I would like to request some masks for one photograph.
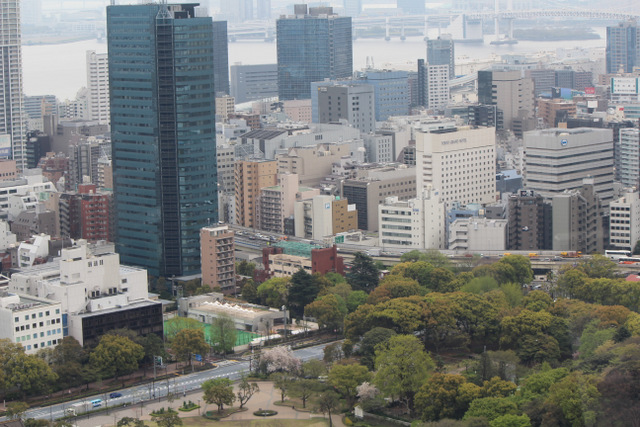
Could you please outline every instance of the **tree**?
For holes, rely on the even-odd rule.
[[[131,373],[138,369],[139,363],[144,356],[144,350],[142,346],[133,342],[128,338],[122,336],[107,334],[102,337],[98,345],[91,354],[90,358],[92,365],[99,367],[104,375],[108,377],[115,376],[116,379],[121,376]]]
[[[238,275],[245,276],[252,278],[254,277],[255,268],[255,264],[250,262],[246,260],[241,260],[243,261],[236,262],[236,272]]]
[[[334,391],[328,390],[321,394],[318,398],[316,402],[316,410],[324,414],[328,414],[329,422],[329,427],[333,426],[331,417],[332,413],[336,411],[339,406],[339,397]]]
[[[483,417],[490,421],[491,421],[503,415],[510,414],[516,414],[518,410],[517,404],[512,399],[506,398],[486,397],[473,400],[470,404],[468,411],[464,415],[465,419],[472,417]]]
[[[52,349],[47,360],[49,364],[58,376],[58,384],[60,388],[68,388],[82,384],[84,379],[83,374],[83,365],[86,361],[87,356],[84,350],[77,340],[70,335],[61,339],[57,346]]]
[[[257,287],[255,283],[252,279],[248,279],[243,283],[241,290],[241,295],[244,300],[250,303],[256,303],[260,300],[258,298]]]
[[[158,427],[166,427],[183,426],[183,421],[179,416],[178,412],[170,409],[160,413],[152,413],[152,421],[156,423]]]
[[[378,388],[374,385],[368,382],[364,382],[359,386],[357,388],[357,396],[361,406],[366,411],[382,407],[385,403]]]
[[[29,406],[26,402],[10,402],[6,407],[6,416],[12,419],[22,419],[24,413],[28,410]]]
[[[330,365],[341,360],[345,358],[345,356],[340,343],[333,343],[324,347],[323,352],[323,360],[325,364]]]
[[[507,414],[496,418],[490,423],[490,427],[529,427],[532,425],[529,417],[525,414],[521,415]]]
[[[271,376],[272,381],[273,380],[275,388],[279,389],[280,391],[281,402],[284,402],[285,398],[290,390],[293,383],[293,377],[283,372],[277,372]]]
[[[326,365],[321,361],[316,359],[312,359],[307,361],[302,364],[302,374],[304,378],[309,379],[315,379],[321,376],[326,374],[327,370]]]
[[[420,413],[424,421],[435,421],[446,418],[460,419],[467,411],[471,402],[481,396],[481,389],[474,384],[466,382],[465,378],[460,375],[435,373],[423,384],[415,397],[416,410]]]
[[[167,321],[164,329],[167,339],[170,340],[177,335],[178,332],[185,329],[202,329],[203,327],[201,323],[196,320],[191,318],[177,316],[172,318]]]
[[[350,408],[354,405],[357,397],[357,387],[364,382],[370,380],[371,375],[366,367],[354,362],[349,363],[337,364],[333,365],[329,371],[328,378],[329,383],[345,398]]]
[[[290,389],[291,394],[301,399],[303,405],[303,409],[306,408],[306,403],[310,397],[317,393],[319,387],[319,383],[317,381],[309,379],[298,379],[291,384]]]
[[[208,351],[208,346],[204,338],[204,332],[200,329],[183,329],[177,333],[171,342],[171,347],[177,359],[181,361],[189,361],[189,367],[192,363],[192,354],[204,354]]]
[[[578,372],[573,372],[564,378],[558,383],[551,385],[547,401],[556,405],[560,408],[567,425],[576,426],[586,426],[595,425],[596,417],[596,409],[600,395],[597,388],[595,378]]]
[[[286,277],[274,277],[259,285],[257,289],[258,298],[262,304],[279,309],[287,303],[287,299],[290,283],[290,278]]]
[[[392,337],[396,335],[396,332],[391,329],[379,327],[376,327],[365,333],[360,344],[361,363],[366,366],[369,370],[373,370],[375,367],[375,350],[378,345],[387,341]]]
[[[421,342],[414,335],[397,335],[390,338],[376,347],[375,367],[377,371],[374,381],[376,385],[385,395],[399,399],[404,403],[409,411],[413,411],[415,395],[426,380],[434,366],[433,362],[429,356],[425,353]]]
[[[236,344],[237,332],[234,320],[227,315],[222,314],[213,319],[210,329],[211,333],[211,339],[215,350],[219,353],[225,354],[232,353]]]
[[[363,290],[367,292],[370,292],[378,286],[379,280],[379,272],[374,263],[371,257],[361,252],[356,253],[352,264],[352,268],[350,272],[347,276],[347,280],[354,290]]]
[[[394,298],[408,297],[414,295],[423,295],[424,291],[416,280],[397,275],[389,275],[381,281],[380,285],[371,292],[368,297],[367,303],[374,305]]]
[[[136,427],[144,427],[147,425],[144,422],[136,418],[128,417],[124,417],[117,422],[117,427],[129,427],[127,426]]]
[[[319,291],[313,276],[311,275],[302,268],[292,275],[287,300],[287,305],[295,318],[300,318],[303,316],[305,307],[316,299]]]
[[[348,296],[346,300],[347,308],[349,313],[353,312],[361,305],[365,303],[368,297],[367,293],[361,290],[356,291],[352,291]]]
[[[508,255],[501,258],[496,264],[506,264],[510,266],[514,269],[515,277],[512,281],[518,284],[523,284],[531,282],[533,279],[533,271],[531,267],[531,263],[530,259],[524,256],[520,255]]]
[[[322,327],[332,330],[341,330],[344,324],[344,319],[347,314],[346,304],[341,297],[333,294],[327,294],[307,305],[304,312],[307,317],[314,317]]]
[[[590,278],[613,278],[615,275],[615,271],[617,266],[615,262],[601,254],[594,254],[589,257],[586,257],[581,260],[577,268],[585,273]]]
[[[292,374],[297,374],[301,368],[301,360],[294,355],[290,348],[283,346],[278,346],[271,349],[266,349],[262,351],[259,361],[259,370],[267,375],[275,372],[284,372]]]
[[[233,391],[233,387],[231,381],[227,378],[218,378],[214,379],[208,380],[201,385],[204,392],[203,397],[204,401],[208,404],[216,404],[218,409],[217,410],[219,414],[223,411],[225,405],[232,405],[236,398]]]
[[[5,363],[4,367],[6,374],[6,380],[9,386],[17,388],[21,396],[42,394],[50,392],[58,377],[46,362],[35,355],[27,355],[23,353],[19,353]]]
[[[238,386],[237,399],[240,404],[240,408],[241,410],[244,406],[256,392],[259,392],[259,388],[258,384],[254,382],[250,383],[244,375],[243,375],[240,382]]]

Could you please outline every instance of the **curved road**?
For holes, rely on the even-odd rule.
[[[124,389],[116,390],[123,395],[113,399],[108,399],[108,395],[100,394],[83,399],[45,407],[32,408],[24,414],[24,418],[47,419],[55,419],[63,417],[65,409],[77,403],[88,402],[94,399],[102,399],[103,407],[108,405],[137,404],[141,402],[149,402],[167,396],[168,392],[178,395],[186,393],[200,388],[203,382],[210,379],[225,377],[233,381],[239,379],[241,375],[249,371],[249,361],[223,361],[214,369],[185,375],[170,379]],[[326,344],[295,350],[294,354],[303,361],[323,358],[323,350]],[[87,404],[89,410],[91,405]],[[0,419],[5,420],[6,416]]]

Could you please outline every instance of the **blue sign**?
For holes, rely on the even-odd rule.
[[[566,139],[562,139],[561,141],[561,145],[564,146],[565,146],[569,143],[568,142]]]
[[[199,362],[202,362],[202,356],[198,354],[194,354],[195,360]]]

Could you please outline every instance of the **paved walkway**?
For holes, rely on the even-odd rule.
[[[124,417],[139,418],[145,420],[151,420],[150,412],[168,406],[176,409],[181,406],[183,401],[191,401],[201,404],[201,409],[188,412],[179,412],[180,417],[192,417],[201,414],[207,410],[215,410],[217,406],[204,403],[201,390],[197,392],[188,393],[186,397],[180,395],[170,406],[165,399],[144,405],[142,408],[138,405],[118,409],[107,414],[95,415],[87,419],[78,420],[75,424],[79,427],[113,426]],[[312,417],[321,417],[323,414],[312,414],[308,412],[295,410],[291,407],[274,405],[274,402],[279,401],[280,395],[279,390],[275,389],[272,382],[258,382],[261,391],[255,394],[245,406],[249,410],[232,414],[223,420],[251,420],[260,418],[253,415],[253,412],[259,409],[271,409],[278,412],[277,419],[308,419]],[[332,418],[334,426],[343,427],[342,417],[335,414]],[[239,406],[238,401],[233,406]]]

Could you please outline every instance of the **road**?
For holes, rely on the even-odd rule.
[[[202,383],[206,380],[223,377],[236,380],[249,371],[249,361],[224,361],[215,369],[207,370],[156,382],[116,391],[123,395],[113,399],[109,399],[107,394],[100,394],[83,399],[50,406],[30,409],[24,414],[24,418],[47,419],[53,420],[63,417],[65,409],[77,403],[88,402],[94,399],[103,399],[102,406],[115,405],[145,403],[153,400],[162,398],[167,396],[168,392],[178,395],[186,393],[200,388]],[[323,350],[326,344],[316,346],[297,350],[293,353],[303,361],[314,359],[323,359]],[[87,404],[89,410],[91,405]],[[4,421],[6,417],[0,419]]]

